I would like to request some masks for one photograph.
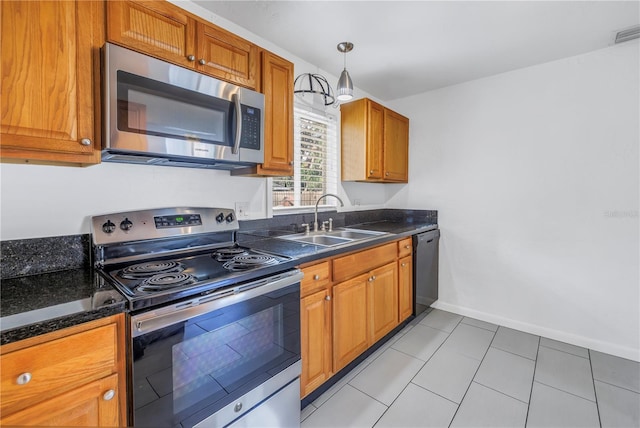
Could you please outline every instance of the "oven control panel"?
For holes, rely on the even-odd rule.
[[[233,209],[203,207],[205,208],[178,207],[149,210],[133,211],[92,216],[92,235],[94,245],[101,245],[153,239],[177,237],[202,233],[234,231],[239,229],[239,224]]]

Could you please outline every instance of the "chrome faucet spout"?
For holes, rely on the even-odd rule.
[[[328,193],[320,196],[317,200],[315,204],[314,225],[314,232],[318,232],[318,205],[321,199],[325,198],[326,197],[331,196],[335,198],[340,202],[340,206],[344,208],[344,204],[340,197],[334,194]]]

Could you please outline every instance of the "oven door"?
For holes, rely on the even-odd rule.
[[[274,425],[291,426],[299,424],[299,388],[293,400],[290,391],[299,385],[300,369],[300,271],[293,270],[275,276],[216,292],[206,296],[133,316],[131,320],[132,345],[133,425],[137,427],[163,427],[224,426],[249,418],[250,412],[263,413],[266,407],[275,404],[272,413],[286,415],[290,420],[273,421]]]

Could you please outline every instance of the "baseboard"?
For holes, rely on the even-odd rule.
[[[526,332],[551,339],[560,341],[627,359],[640,362],[640,350],[594,339],[536,325],[508,318],[503,317],[469,308],[451,304],[437,300],[431,307],[478,319],[487,322]]]

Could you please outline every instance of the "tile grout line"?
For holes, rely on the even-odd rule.
[[[594,395],[597,413],[598,415],[598,419],[600,427],[602,427],[602,424],[598,400],[597,392],[595,384],[595,378],[593,372],[593,368],[591,360],[591,353],[589,349],[587,351],[589,356],[588,361],[589,359],[590,370],[592,377],[592,382],[594,390]]]
[[[448,401],[457,406],[459,406],[459,403],[456,402],[433,391],[418,384],[412,382],[408,382],[411,384],[426,391],[444,399]]]
[[[534,361],[534,370],[531,383],[531,387],[529,397],[529,401],[527,407],[527,413],[525,419],[525,427],[527,426],[530,409],[532,398],[532,393],[535,381],[535,376],[537,368],[538,360],[539,349],[540,349],[541,338],[542,337],[538,336],[538,346],[536,352],[536,357]]]
[[[581,355],[578,355],[574,353],[563,350],[540,344],[539,347],[544,347],[547,349],[549,349],[554,350],[559,352],[563,352],[567,354],[579,357],[585,359],[590,359],[589,357],[585,357]]]
[[[530,358],[501,348],[489,346],[492,347],[494,349],[499,350],[503,352],[508,353],[512,355],[527,359],[527,360],[536,362],[537,361],[537,357],[538,349],[536,352],[536,357],[534,358]],[[538,348],[539,350],[539,345]]]
[[[597,400],[591,400],[582,396],[576,394],[571,392],[569,392],[559,388],[540,381],[534,381],[540,384],[553,389],[570,395],[574,397],[579,398],[586,401],[597,404]]]
[[[506,397],[508,397],[520,402],[528,406],[530,404],[529,403],[505,393],[505,392],[496,389],[479,382],[479,381],[472,380],[472,383],[475,383],[500,394]]]
[[[604,381],[600,379],[593,378],[594,382],[597,381],[604,384],[620,389],[621,389],[627,392],[633,393],[637,395],[640,395],[640,392],[636,391],[623,387],[619,385]]]
[[[474,382],[476,376],[492,344],[495,339],[498,329],[494,333],[490,343],[481,360],[472,378],[470,383],[465,392],[448,426],[450,428],[458,412],[471,386]]]

